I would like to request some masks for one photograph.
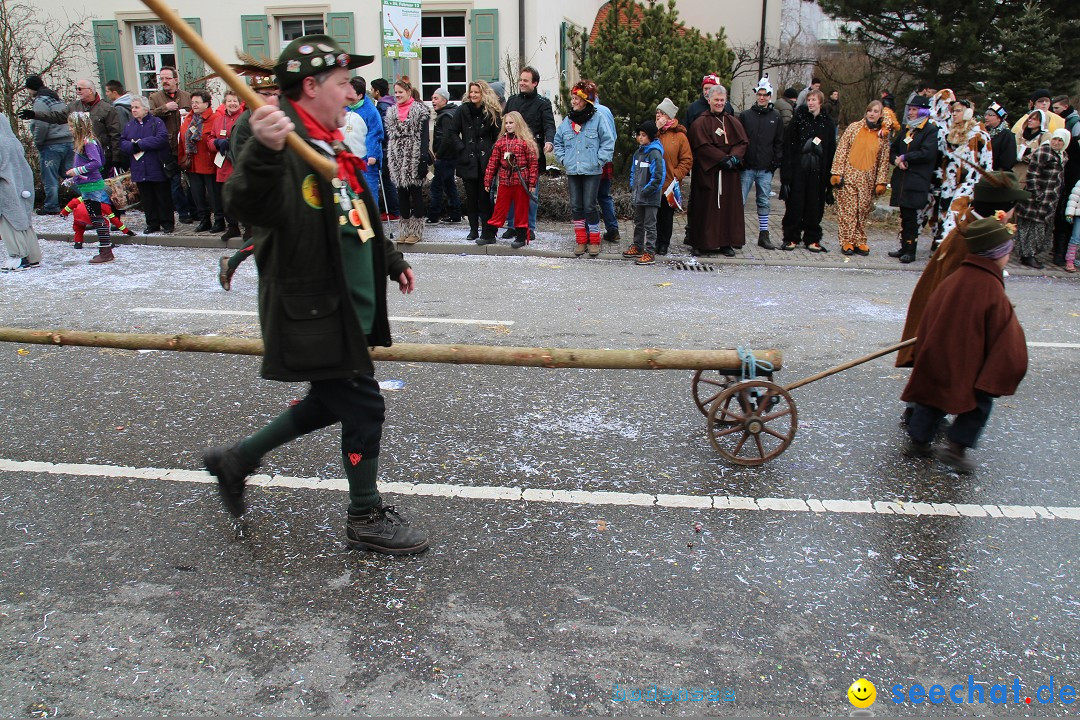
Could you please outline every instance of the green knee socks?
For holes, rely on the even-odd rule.
[[[378,457],[362,459],[354,466],[347,454],[343,454],[343,463],[349,483],[349,496],[350,500],[349,513],[356,515],[363,514],[379,503],[381,499],[377,486]]]
[[[268,452],[297,438],[304,434],[297,424],[290,408],[275,418],[267,425],[250,436],[240,441],[236,446],[236,450],[246,456],[247,461],[257,462]]]

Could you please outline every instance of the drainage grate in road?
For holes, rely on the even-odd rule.
[[[679,270],[703,272],[715,272],[718,270],[717,265],[700,263],[692,261],[686,261],[670,260],[669,265],[675,270]]]

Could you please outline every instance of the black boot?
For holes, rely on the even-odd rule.
[[[226,227],[223,217],[219,215],[215,217],[213,224],[210,231],[213,233],[225,233]]]
[[[907,264],[914,262],[916,260],[917,248],[917,241],[912,240],[910,241],[903,241],[902,252],[898,259],[900,263]]]
[[[419,553],[427,549],[429,545],[428,533],[411,526],[409,522],[397,513],[395,506],[386,506],[381,503],[362,514],[349,513],[346,529],[346,541],[350,548],[367,550],[394,555],[403,555]]]
[[[481,235],[474,241],[478,245],[485,245],[497,243],[497,228],[489,224],[485,223]]]
[[[532,232],[526,228],[516,229],[514,238],[510,246],[515,249],[519,249],[527,245],[532,239]]]
[[[234,224],[235,225],[229,225],[225,233],[221,237],[222,242],[227,242],[231,239],[241,237],[241,232],[239,226]]]
[[[220,496],[227,510],[235,517],[241,517],[246,510],[244,495],[246,479],[259,466],[259,462],[249,463],[242,459],[235,446],[231,448],[211,448],[203,452],[204,464],[209,473],[216,477]]]
[[[758,246],[764,249],[771,250],[775,250],[776,248],[770,241],[769,230],[760,230],[759,233]]]
[[[210,217],[206,215],[202,220],[194,229],[194,232],[206,232],[210,230],[212,226],[211,224]]]

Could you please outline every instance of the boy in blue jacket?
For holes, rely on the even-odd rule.
[[[623,257],[634,260],[637,265],[655,265],[657,216],[661,200],[666,171],[662,145],[657,139],[658,131],[656,123],[652,120],[646,120],[636,127],[636,139],[640,146],[635,152],[631,163],[630,185],[634,214],[634,240],[629,249],[623,253]]]

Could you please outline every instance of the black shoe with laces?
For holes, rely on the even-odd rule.
[[[242,516],[246,510],[244,495],[246,478],[260,466],[258,462],[250,464],[240,458],[235,446],[231,448],[210,448],[203,452],[204,465],[209,473],[217,478],[218,488],[223,504],[230,514],[238,518]]]
[[[409,522],[398,513],[395,506],[380,503],[365,513],[356,514],[349,512],[346,529],[346,542],[352,550],[367,550],[394,555],[404,555],[420,553],[429,547],[429,534],[411,526]]]

